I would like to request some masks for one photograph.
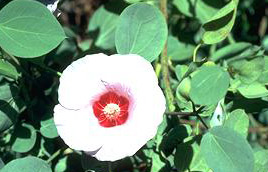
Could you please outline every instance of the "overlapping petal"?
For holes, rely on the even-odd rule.
[[[157,127],[161,123],[163,114],[165,110],[165,98],[158,84],[158,80],[150,63],[143,58],[137,55],[117,55],[107,56],[103,54],[96,54],[94,55],[89,55],[74,62],[64,71],[60,79],[59,94],[59,99],[60,105],[56,106],[54,111],[55,121],[57,127],[60,135],[68,146],[74,149],[85,151],[100,160],[105,161],[114,161],[134,154],[150,139],[156,134]],[[108,128],[100,126],[97,119],[94,114],[92,101],[101,94],[106,91],[108,87],[118,89],[124,92],[130,100],[129,115],[127,120],[124,124]]]

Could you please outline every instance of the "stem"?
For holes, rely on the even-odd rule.
[[[216,44],[212,44],[214,45],[211,45],[209,52],[210,57],[215,53],[217,46],[216,48]]]
[[[58,76],[59,77],[61,77],[62,73],[48,67],[47,66],[38,64],[39,63],[32,62],[32,63],[45,70],[49,71],[49,72],[54,74]]]
[[[209,128],[203,119],[199,114],[199,112],[200,114],[205,107],[203,106],[201,107],[197,110],[196,110],[194,102],[191,101],[193,109],[194,116],[196,116],[201,122],[208,131]]]
[[[196,57],[197,51],[201,46],[203,44],[199,43],[201,44],[198,44],[194,50],[193,57],[193,62],[196,62]]]
[[[181,117],[190,116],[194,116],[194,112],[167,112],[164,114],[169,115],[176,115]]]
[[[229,33],[227,37],[228,40],[230,44],[232,44],[236,42],[233,37],[231,33]]]
[[[199,114],[194,115],[199,119],[206,129],[208,130],[209,128],[205,122]]]
[[[167,22],[168,19],[167,8],[167,0],[160,0],[160,9],[164,16]]]
[[[112,162],[109,161],[108,164],[108,171],[111,172],[112,172]]]
[[[169,66],[168,59],[169,61],[167,54],[167,42],[166,42],[163,50],[161,56],[162,75],[163,76],[164,86],[165,86],[164,91],[166,96],[168,108],[169,111],[174,111],[175,107],[173,103],[174,102],[174,98],[170,84],[169,77]],[[164,16],[167,22],[168,17],[167,10],[167,0],[161,0],[160,3],[160,9]]]
[[[19,66],[21,65],[17,58],[14,56],[8,53],[2,49],[2,53],[3,52],[7,55]]]
[[[53,160],[59,155],[60,155],[61,151],[61,149],[58,150],[54,153],[53,154],[48,160],[45,161],[48,163],[49,163]]]
[[[59,77],[61,77],[62,73],[54,70],[50,68],[43,65],[37,65],[40,67],[58,76]]]

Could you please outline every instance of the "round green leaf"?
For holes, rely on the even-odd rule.
[[[226,5],[222,8],[207,22],[203,25],[203,28],[205,31],[202,37],[203,42],[206,44],[214,44],[219,42],[225,39],[228,35],[232,28],[233,27],[236,15],[236,9],[237,5],[235,1],[233,0]]]
[[[56,19],[46,7],[42,4],[36,1],[28,0],[15,0],[6,5],[0,12],[0,19],[1,17],[0,26],[0,46],[7,52],[13,55],[27,58],[40,56],[45,54],[49,52],[57,46],[65,37],[64,31],[59,23]]]
[[[51,118],[43,121],[41,121],[41,126],[40,131],[43,136],[49,138],[54,138],[58,137],[58,133],[55,125],[54,120],[55,119]]]
[[[232,129],[240,134],[246,138],[248,133],[249,121],[249,119],[247,115],[244,110],[240,109],[238,109],[233,111],[229,114],[229,115],[227,119],[224,124],[224,126]]]
[[[254,161],[253,152],[251,148],[246,139],[239,134],[233,130],[222,126],[217,126],[210,129],[208,133],[203,136],[201,143],[201,152],[206,161],[208,165],[213,171],[218,172],[252,172],[254,167]]]
[[[167,27],[164,16],[162,14],[158,9],[151,5],[144,3],[137,3],[127,7],[122,13],[119,18],[119,20],[116,31],[115,38],[116,49],[119,54],[138,54],[146,59],[151,62],[156,59],[161,52],[167,39]]]
[[[200,68],[200,69],[193,77],[191,83],[190,97],[194,102],[195,104],[206,105],[215,104],[222,99],[225,95],[227,91],[229,85],[230,79],[228,73],[221,68],[222,67],[214,66],[204,66]]]
[[[20,126],[17,126],[12,137],[13,137],[14,141],[11,148],[13,151],[22,153],[27,152],[32,149],[35,143],[36,139],[36,131],[33,126],[29,124],[24,123]]]
[[[52,172],[52,171],[49,165],[44,161],[38,158],[30,156],[23,158],[21,158],[17,159],[10,162],[2,169],[1,168],[1,172],[30,172],[34,171],[39,172]]]

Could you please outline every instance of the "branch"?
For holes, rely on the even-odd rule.
[[[169,68],[167,52],[167,42],[166,42],[163,50],[161,56],[161,58],[162,74],[165,88],[164,89],[165,95],[167,100],[168,108],[169,111],[173,111],[175,108],[174,103],[173,105],[174,99],[174,98],[172,90],[170,85],[169,76]],[[164,16],[167,22],[168,17],[167,10],[167,0],[161,0],[160,3],[160,9]]]

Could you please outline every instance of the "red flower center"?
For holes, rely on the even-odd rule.
[[[120,95],[113,91],[109,91],[101,95],[98,100],[94,101],[93,104],[93,111],[95,116],[98,120],[100,125],[104,127],[112,127],[124,124],[128,118],[129,99],[124,96]]]

